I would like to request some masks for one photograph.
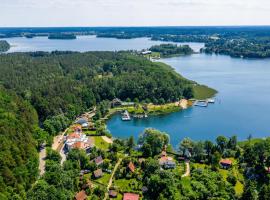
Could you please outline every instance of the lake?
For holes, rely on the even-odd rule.
[[[217,89],[219,93],[216,96],[216,103],[205,108],[197,107],[193,107],[186,110],[174,113],[164,116],[157,116],[146,119],[139,119],[127,122],[122,122],[120,116],[116,115],[111,118],[108,123],[108,129],[112,132],[114,136],[123,137],[130,135],[137,137],[145,128],[150,127],[157,128],[170,134],[171,142],[174,146],[178,145],[179,141],[185,137],[189,137],[195,140],[204,140],[206,139],[213,140],[219,135],[224,135],[228,136],[237,135],[239,139],[243,140],[247,138],[251,133],[253,137],[264,137],[269,136],[270,132],[269,118],[270,108],[268,105],[270,98],[270,59],[260,60],[248,60],[233,58],[228,56],[197,54],[190,56],[165,59],[161,60],[171,66],[185,77],[190,79]]]
[[[216,96],[216,103],[205,108],[193,107],[186,110],[162,116],[156,116],[145,119],[139,119],[126,122],[121,121],[120,115],[115,115],[108,121],[107,126],[114,137],[119,137],[124,138],[133,135],[136,139],[145,128],[150,127],[156,128],[166,132],[170,135],[171,143],[175,146],[185,137],[189,137],[195,140],[203,140],[208,139],[213,140],[219,135],[231,136],[235,134],[242,140],[246,139],[251,133],[253,137],[265,137],[270,135],[270,106],[268,105],[270,101],[270,59],[257,60],[255,59],[240,59],[227,56],[199,54],[193,54],[195,55],[174,58],[162,59],[161,61],[172,66],[178,72],[187,78],[209,86],[215,88],[219,92]],[[7,41],[13,46],[9,52],[22,51],[50,51],[57,50],[92,51],[139,50],[147,48],[152,45],[163,43],[158,41],[152,41],[147,38],[131,39],[129,40],[125,39],[121,40],[109,38],[97,38],[94,36],[79,36],[77,40],[49,40],[44,37],[39,37],[31,39],[21,38],[8,38]],[[190,43],[191,47],[197,51],[204,45],[199,43]]]
[[[122,40],[111,38],[98,38],[95,36],[77,36],[77,39],[73,40],[50,40],[46,37],[41,37],[27,38],[23,37],[7,38],[4,40],[8,41],[11,47],[7,53],[16,52],[43,51],[53,51],[57,50],[62,51],[77,51],[81,52],[92,51],[108,51],[131,50],[140,50],[148,48],[154,45],[160,44],[166,42],[157,41],[153,41],[148,38],[141,38],[126,40],[128,39],[120,39]],[[203,44],[193,43],[189,43],[195,51],[199,51]]]

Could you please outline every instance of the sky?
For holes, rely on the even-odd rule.
[[[60,27],[71,26],[190,26],[223,25],[270,25],[270,0],[0,0],[0,27],[45,27],[56,26]]]

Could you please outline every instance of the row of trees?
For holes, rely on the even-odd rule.
[[[10,45],[7,41],[3,40],[0,40],[0,53],[3,52],[5,52],[9,50],[10,49]]]
[[[153,52],[157,52],[160,53],[161,57],[165,57],[181,55],[188,55],[193,53],[193,50],[187,45],[178,46],[173,44],[163,44],[159,45],[156,45],[151,47],[149,50]]]

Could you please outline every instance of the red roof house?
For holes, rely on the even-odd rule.
[[[87,196],[84,190],[83,190],[79,192],[78,192],[75,197],[76,200],[86,200],[87,198]]]
[[[124,193],[123,198],[123,200],[139,200],[139,195],[138,194],[130,193]]]
[[[231,167],[232,163],[233,162],[229,159],[222,159],[220,160],[220,164],[223,168],[227,168]]]
[[[135,167],[133,163],[131,161],[128,165],[129,170],[133,173],[134,173],[135,169]]]

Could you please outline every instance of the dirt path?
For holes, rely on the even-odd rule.
[[[45,142],[44,145],[43,143],[40,151],[39,154],[39,171],[41,173],[39,173],[41,177],[45,172],[45,167],[46,153],[46,149],[45,145],[46,147]]]
[[[186,161],[185,163],[186,167],[186,171],[185,174],[182,175],[182,177],[185,177],[190,176],[190,165],[189,161]]]
[[[122,161],[122,158],[120,158],[116,164],[111,175],[107,188],[107,192],[105,194],[104,200],[108,199],[108,195],[109,193],[108,192],[112,184],[112,183],[115,173],[119,166]]]
[[[110,144],[114,143],[113,142],[112,139],[106,136],[101,136],[104,141]]]
[[[52,148],[53,150],[60,151],[61,148],[63,143],[64,137],[64,136],[68,130],[70,128],[66,128],[64,132],[61,133],[63,134],[55,136],[53,141]]]

